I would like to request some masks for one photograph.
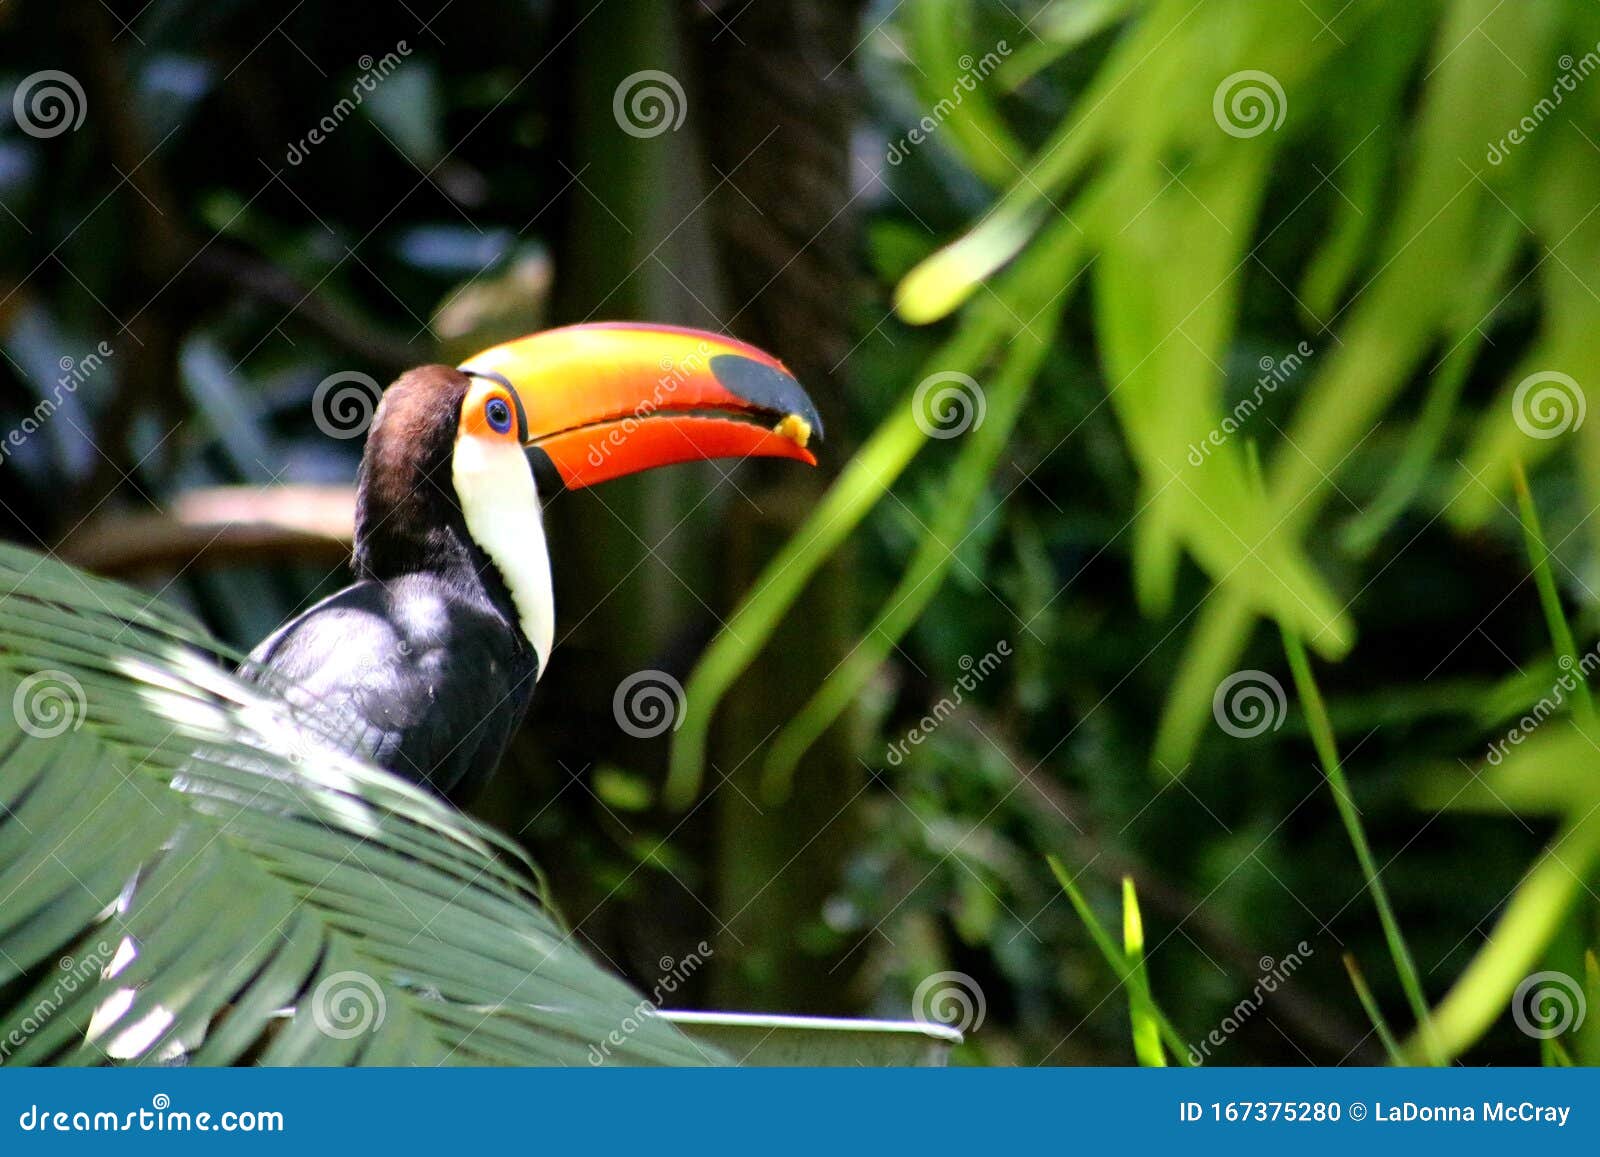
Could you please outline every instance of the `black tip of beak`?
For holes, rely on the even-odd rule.
[[[807,422],[813,435],[820,440],[823,436],[823,426],[814,403],[793,377],[771,366],[739,354],[720,354],[710,358],[709,367],[713,375],[724,388],[748,402],[754,407],[781,416],[797,414]]]

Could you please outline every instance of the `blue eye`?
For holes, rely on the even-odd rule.
[[[504,399],[495,396],[487,402],[485,408],[485,417],[491,428],[502,434],[509,432],[512,422],[512,417],[510,408]]]

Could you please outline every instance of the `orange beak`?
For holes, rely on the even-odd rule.
[[[511,341],[477,354],[459,367],[464,373],[501,380],[519,401],[517,419],[521,439],[536,462],[543,455],[566,488],[579,488],[660,466],[713,458],[780,457],[816,464],[807,442],[822,432],[815,405],[781,362],[756,348],[723,335],[681,327],[635,323],[592,323],[559,328]]]

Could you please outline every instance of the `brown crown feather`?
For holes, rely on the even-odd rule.
[[[409,370],[386,389],[370,427],[358,477],[354,562],[359,576],[381,578],[456,562],[466,542],[465,525],[451,478],[451,463],[461,406],[472,379],[458,370],[444,365],[428,365]]]

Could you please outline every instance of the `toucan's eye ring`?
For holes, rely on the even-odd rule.
[[[484,413],[489,426],[495,431],[502,434],[509,433],[512,423],[512,414],[509,406],[503,398],[497,396],[489,399],[485,406]]]

